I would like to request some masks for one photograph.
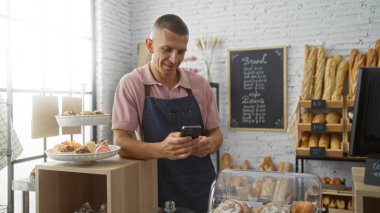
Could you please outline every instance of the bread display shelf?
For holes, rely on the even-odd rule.
[[[326,131],[329,132],[343,132],[343,121],[342,119],[340,124],[331,124],[327,123],[326,126]],[[312,128],[312,124],[310,123],[298,123],[298,130],[301,131],[308,131],[310,132]]]
[[[342,184],[328,184],[322,183],[322,189],[338,190],[345,190],[346,188],[345,184],[344,183]]]
[[[352,191],[350,190],[340,190],[326,189],[322,188],[322,194],[327,195],[341,196],[352,197]],[[323,188],[323,185],[322,186]]]
[[[341,100],[337,101],[326,101],[326,108],[343,108],[344,104],[343,106],[343,97]],[[303,108],[312,108],[312,100],[299,100],[299,106]]]
[[[63,127],[71,127],[80,126],[99,125],[104,125],[108,123],[110,115],[108,114],[104,114],[100,115],[83,115],[63,116],[56,116],[56,119],[59,125]]]
[[[355,99],[347,99],[347,107],[350,108],[354,107]]]
[[[341,146],[341,149],[337,150],[329,149],[325,149],[325,157],[343,157],[343,150]],[[305,148],[297,147],[296,150],[296,155],[299,156],[310,156],[310,148]]]
[[[351,210],[339,209],[329,208],[329,213],[353,213],[353,211]]]

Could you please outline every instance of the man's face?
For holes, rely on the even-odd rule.
[[[183,36],[180,36],[174,33],[167,29],[156,29],[153,38],[151,48],[152,56],[152,60],[151,64],[154,71],[158,71],[163,76],[176,74],[175,73],[180,65],[184,58],[185,53],[187,49],[188,37],[187,35]]]

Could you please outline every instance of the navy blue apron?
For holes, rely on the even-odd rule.
[[[209,155],[203,158],[199,158],[191,155],[188,158],[179,160],[158,159],[158,201],[160,207],[164,207],[164,202],[170,200],[175,201],[177,207],[184,207],[198,213],[202,213],[207,212],[208,200],[210,187],[215,177],[215,171]],[[201,125],[203,130],[203,123],[199,107],[190,89],[186,89],[188,96],[174,99],[163,99],[150,97],[150,85],[145,85],[145,91],[144,107],[142,125],[142,133],[143,141],[148,142],[157,142],[162,141],[172,132],[180,132],[182,125]]]

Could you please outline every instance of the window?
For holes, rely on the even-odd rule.
[[[7,89],[12,93],[13,122],[15,131],[18,135],[24,150],[19,159],[25,159],[44,154],[44,139],[31,139],[31,122],[32,96],[40,93],[56,95],[60,97],[72,94],[75,97],[82,97],[81,90],[81,84],[85,83],[85,107],[91,110],[93,101],[92,89],[94,68],[93,63],[93,21],[92,0],[0,0],[0,93],[5,100],[7,96]],[[14,164],[14,179],[28,177],[35,164],[41,163],[45,160],[42,158]],[[7,168],[0,170],[0,205],[7,205],[7,185],[8,179]],[[70,135],[61,135],[56,137],[50,137],[46,139],[48,148],[62,141],[70,139]],[[22,212],[21,192],[14,191],[14,212]],[[34,194],[30,194],[31,213],[35,211]],[[12,88],[7,88],[7,76],[8,71],[12,76]],[[86,127],[85,133],[87,141],[90,137],[91,129]],[[74,135],[73,140],[82,141],[82,135]]]

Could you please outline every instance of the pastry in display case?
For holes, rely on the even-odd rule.
[[[315,213],[322,212],[322,185],[321,180],[317,175],[285,172],[271,172],[239,170],[230,170],[226,169],[219,173],[210,190],[209,205],[209,213],[222,213],[226,212],[247,213]]]

